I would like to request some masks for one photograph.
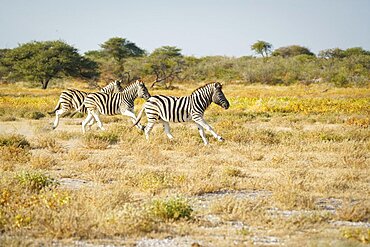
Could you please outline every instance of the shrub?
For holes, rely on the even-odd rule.
[[[189,204],[185,199],[179,198],[169,198],[171,199],[163,200],[154,200],[151,205],[150,210],[151,214],[156,218],[160,220],[168,221],[173,220],[178,220],[182,218],[190,219],[192,214],[193,210]]]
[[[52,178],[40,172],[33,172],[23,171],[23,172],[17,175],[16,178],[21,185],[27,189],[33,191],[39,191],[45,188],[57,185],[57,182]]]

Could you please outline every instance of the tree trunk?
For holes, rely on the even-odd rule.
[[[42,89],[46,89],[50,80],[51,79],[48,79],[44,80],[40,83],[42,83]]]

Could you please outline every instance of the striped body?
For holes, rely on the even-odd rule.
[[[137,81],[132,83],[122,90],[122,92],[118,93],[109,94],[100,92],[88,94],[85,99],[83,103],[83,107],[87,108],[88,117],[82,122],[82,131],[85,132],[85,127],[87,123],[93,119],[95,119],[98,123],[99,128],[103,130],[102,124],[99,117],[99,114],[108,115],[116,115],[121,114],[129,116],[135,121],[134,108],[134,102],[137,97],[146,99],[150,97],[149,93],[143,82]]]
[[[57,127],[59,123],[59,119],[62,115],[67,113],[74,109],[78,112],[85,113],[87,112],[86,107],[82,105],[86,97],[89,93],[75,89],[68,89],[63,91],[60,96],[57,105],[53,111],[48,113],[51,114],[56,113],[56,118],[53,125],[53,130]],[[112,94],[112,93],[121,91],[122,87],[120,85],[120,81],[113,81],[99,91],[106,93]]]
[[[187,96],[188,97],[176,97],[170,96],[159,95],[153,96],[147,101],[145,111],[147,115],[148,119],[158,120],[161,119],[167,122],[185,122],[191,120],[191,97]]]
[[[143,109],[140,112],[138,118],[135,123],[139,122],[144,110],[148,119],[148,124],[145,129],[146,138],[149,139],[149,134],[155,123],[159,121],[164,125],[165,131],[168,137],[171,139],[173,138],[172,134],[170,133],[169,122],[186,122],[192,120],[197,124],[201,136],[205,144],[209,144],[204,133],[204,128],[212,133],[215,137],[221,141],[222,137],[216,134],[211,127],[207,124],[203,118],[204,112],[212,102],[216,103],[226,109],[229,107],[229,103],[224,95],[222,91],[222,87],[220,83],[212,83],[196,89],[190,96],[178,97],[159,95],[150,97],[144,105]]]
[[[99,93],[91,93],[85,98],[83,108],[93,110],[97,110],[100,114],[107,115],[116,115],[121,114],[121,106],[129,109],[134,107],[134,100],[138,97],[134,96],[130,97],[123,92],[121,93],[116,93],[110,94],[98,92]]]

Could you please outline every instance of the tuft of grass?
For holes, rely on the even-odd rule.
[[[45,188],[55,186],[58,184],[54,179],[40,172],[36,171],[24,171],[16,175],[16,179],[19,183],[21,185],[28,190],[33,191],[40,191]]]
[[[28,149],[25,149],[13,146],[4,146],[0,147],[0,160],[2,160],[6,162],[10,162],[15,163],[13,162],[20,163],[25,163],[29,161],[31,156],[31,154]]]
[[[15,121],[18,119],[16,117],[12,116],[5,116],[0,118],[2,120],[0,121],[8,122]]]
[[[370,219],[370,203],[366,202],[353,203],[347,202],[343,204],[343,206],[336,211],[336,217],[339,221],[340,220],[355,222],[368,222]]]
[[[46,169],[54,166],[58,164],[57,159],[56,161],[53,157],[45,155],[40,155],[38,156],[32,156],[30,160],[30,164],[33,168],[40,169]]]
[[[25,136],[21,135],[14,134],[12,135],[1,135],[0,138],[0,146],[11,146],[21,148],[28,148],[30,147],[30,143],[27,141]]]
[[[68,153],[68,158],[73,161],[80,161],[88,159],[88,155],[84,152],[79,151],[74,149],[71,149]]]
[[[368,228],[345,228],[341,229],[341,234],[344,238],[361,242],[364,244],[369,244],[370,242],[370,229]]]
[[[152,201],[150,208],[150,212],[153,217],[160,220],[167,221],[175,221],[181,219],[181,218],[190,219],[193,211],[188,201],[182,198],[170,198],[165,200],[159,199]]]
[[[44,113],[37,111],[34,111],[30,112],[26,112],[24,115],[25,118],[38,120],[39,119],[44,118],[46,115]]]
[[[88,134],[84,136],[84,143],[87,148],[96,149],[105,149],[110,145],[115,144],[119,141],[119,137],[118,134],[112,132],[106,131],[104,132],[92,133],[88,133]]]
[[[233,167],[226,167],[223,171],[224,174],[228,176],[235,177],[242,177],[242,175],[243,175],[241,170],[237,168]]]
[[[36,143],[37,143],[36,146],[38,148],[43,148],[48,150],[54,153],[59,153],[64,151],[64,148],[53,138],[46,136],[41,136],[37,138]]]

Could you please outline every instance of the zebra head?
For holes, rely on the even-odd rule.
[[[123,90],[122,85],[121,87],[122,80],[115,80],[113,83],[114,89],[114,93],[122,92]]]
[[[221,106],[222,108],[227,109],[228,109],[230,104],[229,103],[224,94],[222,91],[222,84],[218,82],[214,83],[214,91],[212,97],[212,101],[216,104]]]
[[[141,80],[137,80],[136,83],[138,87],[138,97],[141,98],[145,99],[146,100],[150,98],[151,96],[148,90],[145,85]]]

